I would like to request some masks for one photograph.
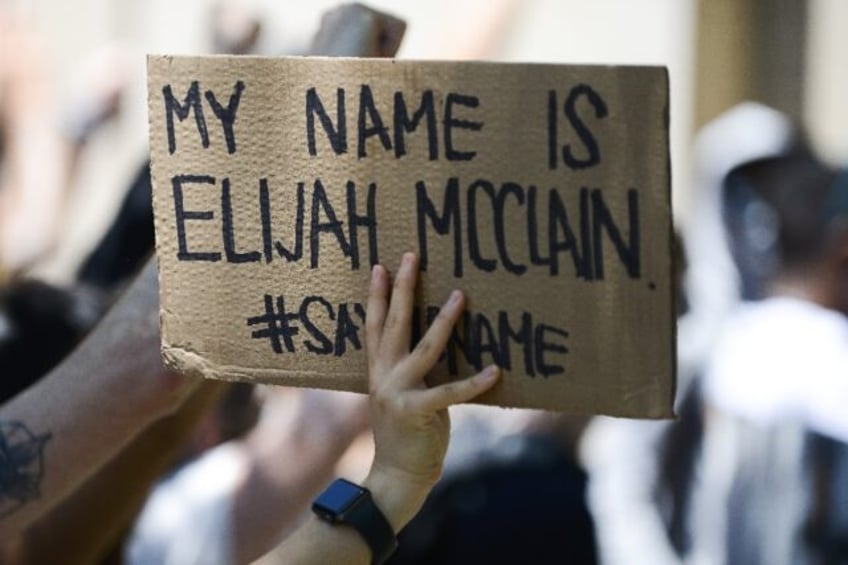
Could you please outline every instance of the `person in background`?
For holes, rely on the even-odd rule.
[[[848,173],[834,171],[805,150],[748,163],[731,172],[731,182],[752,187],[775,210],[780,264],[761,301],[742,303],[731,314],[704,371],[704,393],[706,409],[701,470],[693,497],[697,537],[692,554],[695,562],[764,564],[841,563],[848,559],[848,412],[845,408],[848,397],[848,185]]]
[[[65,167],[67,155],[53,120],[52,93],[44,47],[35,33],[28,28],[17,10],[7,5],[0,5],[0,273],[7,277],[27,267],[51,248],[58,230],[61,209],[60,204],[65,187]]]
[[[0,280],[28,272],[54,250],[64,227],[64,212],[76,179],[81,156],[93,135],[119,113],[121,96],[127,81],[126,53],[114,46],[102,49],[87,58],[75,73],[80,86],[58,93],[50,78],[47,51],[40,37],[31,30],[15,6],[0,5]]]
[[[593,420],[582,440],[581,458],[590,474],[588,500],[595,520],[601,562],[612,564],[674,565],[686,560],[698,535],[692,503],[693,482],[698,473],[704,422],[701,377],[725,321],[741,299],[763,295],[763,279],[769,276],[775,259],[775,229],[769,212],[751,213],[766,208],[762,199],[751,193],[751,184],[744,187],[728,182],[732,171],[745,163],[789,154],[801,143],[799,134],[788,118],[773,109],[749,101],[730,109],[705,126],[695,141],[695,182],[697,198],[695,212],[682,234],[687,266],[681,279],[685,310],[678,313],[678,385],[675,409],[680,418],[674,422],[638,421],[598,417]]]

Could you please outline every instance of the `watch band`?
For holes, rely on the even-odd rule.
[[[345,514],[343,521],[355,527],[366,541],[372,552],[372,563],[379,565],[385,562],[394,552],[397,548],[398,544],[394,531],[388,521],[372,499],[370,491],[363,488],[364,493]]]
[[[346,524],[352,526],[366,542],[372,552],[372,563],[379,565],[386,561],[397,548],[398,543],[391,525],[375,503],[368,489],[344,479],[336,479],[315,501],[312,506],[313,511],[322,519],[332,524]]]

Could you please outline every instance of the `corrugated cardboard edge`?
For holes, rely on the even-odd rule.
[[[295,371],[288,371],[277,369],[264,369],[246,368],[234,365],[220,365],[211,363],[198,353],[177,347],[168,347],[163,344],[161,349],[164,363],[170,370],[187,375],[231,382],[254,382],[258,383],[280,385],[280,376],[286,376],[287,386],[295,386],[317,388],[324,381],[333,384],[333,390],[346,390],[352,392],[367,393],[367,387],[357,385],[358,380],[351,379],[346,388],[342,389],[338,386],[340,377],[345,375],[321,372]]]
[[[678,331],[677,320],[679,309],[680,292],[677,286],[682,282],[677,280],[676,274],[677,270],[677,259],[672,196],[673,188],[670,135],[671,121],[671,88],[668,67],[662,66],[665,79],[667,96],[664,117],[664,131],[666,135],[667,159],[667,174],[669,190],[667,191],[668,223],[668,251],[670,259],[669,264],[670,271],[668,275],[672,285],[670,316],[669,322],[671,329],[671,376],[670,398],[668,404],[669,410],[667,414],[660,417],[664,419],[677,419],[678,415],[675,410],[675,401],[677,396],[679,367],[678,358]]]
[[[344,379],[344,386],[339,386],[343,377],[351,377],[347,374],[323,372],[291,371],[280,369],[260,369],[211,363],[198,353],[180,347],[168,347],[163,344],[162,353],[165,366],[178,373],[230,382],[251,382],[281,386],[290,386],[314,388],[330,387],[334,390],[341,390],[360,393],[367,393],[367,387],[358,379]],[[564,412],[551,408],[540,408],[536,406],[494,404],[483,397],[471,403],[476,404],[496,406],[504,408],[527,408],[580,416],[598,415],[597,412],[581,412],[577,410]],[[615,415],[605,415],[606,417],[666,420],[674,416],[673,411],[665,411],[654,414],[645,414],[644,410],[630,413],[624,410]],[[653,394],[652,387],[643,389],[630,395],[631,399],[642,394]]]

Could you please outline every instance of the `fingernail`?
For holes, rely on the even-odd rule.
[[[500,372],[500,368],[495,365],[489,365],[480,375],[480,379],[485,382],[488,382],[494,380],[499,376]]]
[[[457,290],[454,290],[450,295],[448,301],[448,305],[452,306],[456,304],[460,301],[462,295],[461,291]]]
[[[379,275],[379,264],[375,264],[372,268],[371,275],[371,281],[372,283],[376,283],[378,279]]]
[[[415,257],[413,253],[408,252],[403,254],[402,261],[402,266],[406,268],[412,267],[411,266]]]

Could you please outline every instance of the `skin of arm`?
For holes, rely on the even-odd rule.
[[[195,389],[179,410],[155,422],[142,432],[120,453],[45,516],[33,524],[25,533],[21,549],[23,556],[17,563],[63,563],[67,565],[97,563],[117,545],[146,499],[150,486],[175,460],[192,432],[211,407],[217,404],[229,385],[221,382],[205,381]]]
[[[149,424],[176,411],[198,383],[171,373],[163,367],[159,353],[158,298],[155,262],[150,260],[125,294],[80,346],[45,378],[0,407],[0,475],[5,478],[0,487],[0,540],[11,540],[80,486]]]
[[[412,311],[418,272],[418,259],[414,254],[406,253],[395,276],[390,302],[389,276],[384,266],[376,265],[372,272],[366,319],[367,349],[369,368],[369,399],[375,443],[375,456],[370,472],[363,485],[370,490],[374,501],[397,533],[416,514],[441,473],[450,433],[449,406],[470,400],[494,386],[500,374],[498,367],[491,366],[476,376],[430,388],[424,383],[424,378],[437,362],[464,307],[465,297],[461,291],[454,291],[420,342],[410,353]],[[315,517],[311,518],[282,543],[277,553],[283,563],[314,564],[332,563],[369,564],[371,557],[369,548],[357,532],[350,527],[331,525]]]
[[[350,445],[354,438],[367,427],[368,409],[366,396],[358,394],[306,389],[272,389],[270,398],[266,400],[259,424],[240,445],[249,463],[247,472],[235,495],[232,523],[235,533],[235,563],[246,563],[254,561],[276,545],[284,533],[293,530],[313,499],[332,478],[334,466]]]

